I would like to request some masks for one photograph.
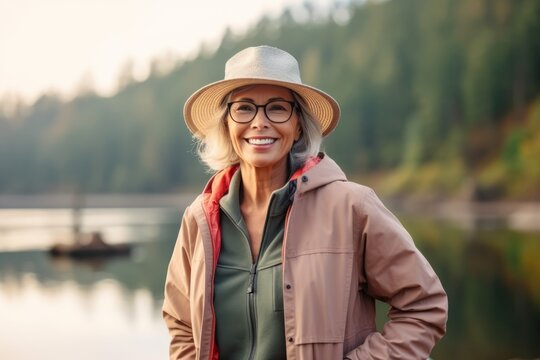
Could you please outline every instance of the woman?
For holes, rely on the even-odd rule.
[[[444,334],[447,314],[447,298],[438,278],[426,260],[415,247],[410,236],[370,189],[348,181],[336,163],[319,150],[322,139],[334,129],[339,119],[339,106],[333,98],[317,89],[301,83],[297,61],[289,53],[267,46],[246,48],[231,58],[225,66],[225,79],[203,87],[189,98],[184,107],[185,121],[199,143],[199,156],[215,173],[201,194],[185,211],[166,280],[163,314],[171,335],[170,359],[426,359],[434,345]],[[390,304],[389,320],[379,333],[375,324],[375,298]]]

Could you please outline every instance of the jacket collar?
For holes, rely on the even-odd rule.
[[[230,216],[231,220],[237,223],[241,223],[244,221],[241,214],[240,205],[241,188],[242,182],[240,171],[237,171],[232,177],[229,187],[229,191],[220,199],[219,203],[222,210]],[[282,187],[272,192],[273,202],[273,206],[268,209],[273,211],[269,212],[269,216],[278,216],[284,214],[287,210],[290,204],[291,188],[288,182]]]
[[[321,152],[315,157],[308,160],[305,165],[294,172],[289,181],[297,180],[297,192],[300,194],[307,192],[335,181],[347,181],[346,175],[335,162],[328,156]],[[229,187],[233,177],[239,168],[239,165],[232,165],[213,176],[208,182],[203,192],[205,200],[205,210],[208,210],[208,206],[216,206],[219,210],[219,200],[229,191]]]
[[[330,157],[323,153],[319,153],[317,157],[319,159],[316,164],[308,168],[304,167],[302,172],[297,176],[297,193],[300,195],[328,184],[337,181],[347,181],[346,176],[339,166]]]

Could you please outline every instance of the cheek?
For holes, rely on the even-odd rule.
[[[229,123],[228,130],[229,140],[232,145],[234,150],[238,153],[240,145],[241,145],[241,141],[244,141],[241,138],[241,133],[238,128],[236,128],[233,124],[232,127]]]

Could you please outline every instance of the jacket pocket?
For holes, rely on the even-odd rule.
[[[274,266],[272,270],[273,284],[272,290],[273,292],[273,307],[274,311],[283,311],[283,296],[282,273],[282,268],[281,264],[277,266]]]
[[[323,250],[304,254],[288,259],[285,268],[287,272],[286,279],[290,279],[289,274],[292,278],[292,293],[285,292],[285,317],[294,315],[296,328],[295,344],[318,343],[332,343],[344,341],[348,302],[350,296],[353,261],[353,252],[334,250],[327,251]]]

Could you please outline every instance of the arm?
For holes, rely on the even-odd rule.
[[[163,307],[163,317],[168,328],[171,337],[170,348],[170,359],[195,359],[196,353],[196,349],[193,338],[191,322],[190,288],[191,268],[191,256],[190,245],[194,232],[190,231],[194,226],[189,224],[195,222],[187,220],[191,217],[188,207],[184,214],[176,244],[169,265],[165,285],[165,295]]]
[[[445,334],[448,304],[447,297],[438,278],[429,263],[416,248],[410,236],[393,214],[388,211],[371,190],[364,201],[366,220],[362,241],[364,241],[364,276],[366,283],[363,289],[371,296],[388,303],[391,307],[388,314],[389,320],[381,331],[370,334],[362,345],[347,354],[346,359],[427,359],[435,343]]]

